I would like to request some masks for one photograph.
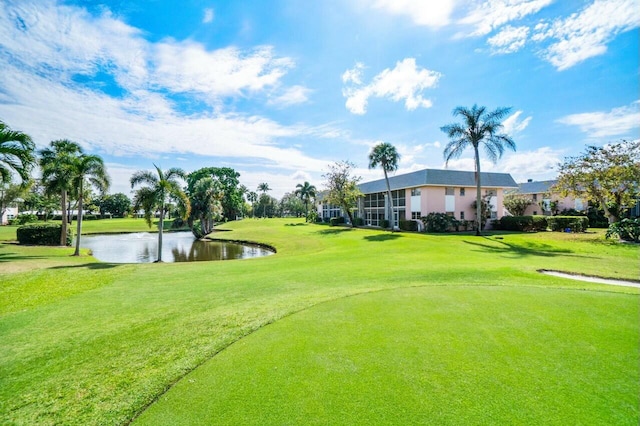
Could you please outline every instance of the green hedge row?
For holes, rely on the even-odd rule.
[[[546,231],[548,228],[554,231],[584,232],[589,226],[589,219],[585,216],[504,216],[499,220],[499,225],[502,230],[531,232],[532,231]]]
[[[329,222],[331,226],[336,226],[340,224],[344,224],[345,222],[345,218],[343,217],[334,217],[330,218]]]
[[[37,223],[33,224],[28,224],[17,228],[17,239],[20,244],[37,245],[59,245],[62,228],[62,224],[44,223]],[[67,234],[67,245],[70,246],[72,242],[72,234],[70,228]]]
[[[418,231],[418,223],[414,220],[400,220],[399,224],[399,228],[404,231],[409,231],[413,232]]]

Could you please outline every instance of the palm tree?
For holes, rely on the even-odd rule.
[[[389,203],[389,222],[391,230],[393,230],[394,224],[394,218],[393,214],[394,210],[393,205],[393,201],[388,176],[388,172],[393,172],[397,170],[400,157],[396,149],[391,143],[382,142],[374,146],[369,155],[369,170],[379,166],[383,169]]]
[[[23,181],[28,181],[31,170],[36,161],[34,156],[35,146],[30,136],[22,132],[12,130],[4,122],[0,121],[0,181],[5,182],[11,181],[11,171],[16,171]]]
[[[307,181],[302,184],[297,184],[296,187],[295,194],[304,202],[305,206],[305,217],[308,217],[308,204],[311,199],[316,197],[316,186],[312,185]]]
[[[474,151],[476,185],[477,189],[476,198],[476,214],[477,226],[476,235],[480,235],[481,227],[481,210],[482,206],[481,193],[481,175],[479,153],[479,148],[482,144],[487,155],[494,163],[502,156],[505,146],[515,151],[516,147],[515,143],[509,135],[499,132],[503,129],[502,119],[510,112],[511,108],[501,107],[493,111],[487,111],[485,106],[478,107],[475,103],[472,108],[456,107],[453,111],[453,115],[462,117],[464,123],[454,123],[443,126],[441,130],[446,133],[451,140],[444,149],[444,156],[447,164],[453,158],[458,158],[466,148],[473,147]]]
[[[80,256],[80,245],[82,224],[85,184],[92,185],[103,193],[107,190],[110,184],[110,180],[108,175],[102,158],[96,155],[81,154],[73,159],[71,168],[72,186],[77,191],[78,203],[77,228],[76,233],[76,244],[74,256]]]
[[[255,217],[255,203],[256,203],[258,199],[258,195],[257,193],[253,191],[249,191],[248,193],[247,191],[247,201],[251,202],[252,204],[252,217],[256,218]]]
[[[223,210],[221,202],[223,195],[220,185],[217,181],[208,176],[196,181],[192,191],[190,191],[189,196],[191,211],[188,221],[189,227],[196,238],[202,238],[213,231],[214,220],[219,220],[223,214]],[[200,229],[194,226],[196,220],[200,221]]]
[[[174,198],[177,202],[181,217],[186,220],[190,212],[190,202],[186,195],[182,190],[176,180],[177,178],[186,179],[186,174],[182,169],[176,168],[172,168],[164,172],[154,164],[157,174],[147,171],[137,171],[130,179],[132,190],[136,185],[143,184],[147,185],[137,190],[134,200],[134,210],[144,209],[145,219],[150,228],[152,224],[152,216],[154,211],[159,209],[160,215],[159,222],[157,262],[162,262],[162,242],[163,228],[165,205],[169,198]]]
[[[68,230],[67,197],[68,193],[72,188],[72,164],[75,158],[83,153],[82,149],[77,143],[67,140],[55,140],[50,143],[50,147],[44,149],[39,152],[40,158],[40,166],[42,173],[42,182],[45,188],[45,194],[49,195],[60,192],[61,196],[61,214],[62,224],[60,245],[67,245],[67,239]]]
[[[268,184],[269,183],[260,183],[257,188],[257,190],[263,193],[263,195],[266,195],[268,191],[272,190],[271,189]],[[265,203],[264,206],[263,213],[263,217],[266,217],[266,209],[267,203]]]

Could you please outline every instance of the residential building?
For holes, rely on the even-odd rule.
[[[431,212],[448,214],[459,220],[475,220],[476,211],[473,205],[476,199],[476,189],[475,172],[469,171],[425,169],[390,177],[389,183],[393,200],[393,225],[398,226],[400,220],[417,220]],[[364,195],[359,201],[355,216],[363,219],[366,226],[381,226],[383,220],[390,220],[387,206],[388,200],[386,183],[384,179],[361,183],[358,187]],[[503,173],[483,173],[481,175],[481,189],[483,198],[489,201],[491,209],[491,219],[498,219],[504,215],[503,200],[505,190],[518,188],[511,175]],[[339,208],[320,203],[318,212],[324,219],[343,215]]]
[[[0,218],[0,225],[6,225],[10,222],[9,221],[17,217],[18,215],[18,207],[8,207],[2,212],[0,212],[2,214]]]
[[[530,198],[531,203],[525,211],[524,215],[552,215],[560,211],[573,209],[577,211],[583,211],[588,207],[586,202],[581,199],[577,199],[569,196],[565,197],[560,196],[553,188],[558,180],[534,181],[530,179],[525,183],[518,184],[517,192]]]

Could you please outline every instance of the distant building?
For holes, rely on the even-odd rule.
[[[17,217],[19,212],[18,207],[7,207],[0,217],[0,225],[6,225],[10,222],[9,221]]]
[[[560,212],[573,209],[577,211],[585,211],[589,205],[581,199],[568,196],[563,198],[553,189],[558,180],[534,181],[530,179],[527,182],[518,184],[517,192],[530,198],[531,203],[525,211],[524,215],[552,215],[556,212]]]
[[[363,183],[358,186],[364,196],[359,201],[355,216],[362,219],[367,226],[381,226],[383,220],[392,220],[394,226],[398,226],[400,220],[417,220],[430,213],[446,213],[457,219],[471,221],[475,220],[476,209],[472,206],[476,199],[476,191],[475,172],[450,170],[425,169],[391,177],[389,181],[394,210],[392,219],[388,217],[388,201],[386,182],[382,179]],[[483,173],[481,175],[481,188],[483,198],[489,201],[491,208],[491,219],[500,219],[504,214],[503,201],[505,190],[515,190],[518,186],[509,173]],[[344,215],[340,208],[321,202],[318,206],[318,213],[324,219]]]

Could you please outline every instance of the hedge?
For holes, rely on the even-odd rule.
[[[62,224],[46,223],[37,223],[35,224],[29,224],[18,227],[16,232],[18,241],[21,244],[36,245],[59,245],[62,228]],[[72,234],[69,228],[67,235],[67,246],[70,246],[72,242]]]
[[[584,216],[552,216],[547,217],[548,227],[553,231],[585,232],[589,225],[589,221],[588,217]]]
[[[344,224],[345,222],[345,218],[343,217],[334,217],[330,218],[329,222],[331,226],[335,226],[340,224]]]
[[[418,230],[418,223],[414,220],[400,220],[399,224],[399,228],[404,231],[412,231],[414,232]]]
[[[505,216],[500,219],[500,228],[504,230],[515,231],[545,231],[548,226],[547,216],[535,215],[537,216]]]

